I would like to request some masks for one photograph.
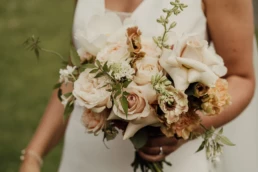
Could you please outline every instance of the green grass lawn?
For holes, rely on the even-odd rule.
[[[47,54],[42,54],[39,64],[36,60],[32,53],[24,50],[22,44],[25,39],[33,34],[41,36],[42,46],[55,50],[66,56],[68,56],[73,6],[73,1],[69,0],[54,0],[50,1],[42,0],[1,0],[0,5],[0,55],[1,59],[0,66],[0,112],[1,116],[0,123],[0,172],[17,172],[20,162],[19,158],[21,150],[26,146],[32,135],[43,113],[51,93],[53,84],[57,81],[58,75],[59,59],[54,56]],[[60,144],[45,160],[43,171],[48,172],[52,172],[57,171],[62,146]]]

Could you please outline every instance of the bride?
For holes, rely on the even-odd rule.
[[[198,33],[202,38],[213,42],[215,48],[218,54],[222,56],[228,69],[228,73],[226,77],[228,81],[233,104],[220,115],[216,117],[207,119],[203,116],[203,124],[208,127],[212,126],[219,127],[229,122],[238,116],[247,106],[253,97],[255,86],[255,81],[253,63],[253,36],[254,28],[253,23],[252,4],[252,0],[181,0],[189,6],[182,14],[174,18],[178,24],[174,31],[180,33]],[[107,149],[102,142],[102,136],[96,137],[85,133],[85,130],[81,123],[81,116],[83,109],[76,106],[69,120],[64,125],[62,115],[64,110],[56,95],[55,90],[48,106],[35,134],[26,149],[25,158],[20,167],[20,172],[39,172],[42,159],[49,151],[57,145],[65,133],[65,142],[62,159],[59,170],[61,172],[82,172],[86,171],[107,172],[126,172],[133,171],[129,164],[133,161],[134,149],[132,145],[129,141],[123,141],[119,138],[107,144],[110,149]],[[87,28],[87,21],[90,16],[106,12],[115,12],[123,20],[127,18],[133,19],[139,27],[144,26],[149,26],[148,30],[144,31],[154,35],[157,30],[155,20],[161,15],[162,9],[168,6],[170,2],[169,0],[78,0],[74,18],[74,22],[73,31]],[[174,164],[173,166],[165,169],[165,171],[186,172],[208,172],[213,169],[207,161],[204,152],[198,153],[194,153],[200,143],[199,139],[185,143],[174,139],[162,137],[150,139],[144,148],[138,151],[141,157],[149,161],[159,161],[165,158]],[[72,89],[71,86],[63,86],[63,90],[68,92]],[[81,45],[74,39],[74,43],[77,48]],[[162,147],[164,153],[160,155],[160,147]],[[238,127],[248,127],[240,123]],[[255,164],[246,164],[247,168]],[[256,169],[252,168],[247,171],[256,171]],[[246,149],[244,146],[238,149]],[[237,167],[241,164],[233,164]],[[247,139],[245,135],[241,138]]]

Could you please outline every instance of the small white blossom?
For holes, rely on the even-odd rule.
[[[125,78],[131,80],[133,79],[133,75],[135,74],[135,70],[131,67],[127,61],[124,61],[116,63],[111,63],[110,65],[111,69],[110,74],[112,75],[113,73],[114,78],[117,80],[122,80],[120,79]]]
[[[62,102],[61,102],[64,107],[66,107],[66,106],[69,102],[69,101],[72,97],[72,95],[71,95],[68,97],[67,97],[63,95],[61,95]]]
[[[64,82],[65,84],[71,81],[68,79],[73,78],[74,78],[73,73],[76,68],[76,66],[73,67],[68,65],[66,69],[60,69],[59,74],[60,72],[60,77],[59,81],[60,83]]]

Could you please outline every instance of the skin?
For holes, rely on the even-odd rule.
[[[252,62],[253,54],[253,32],[254,34],[252,0],[204,0],[205,11],[208,23],[208,27],[210,38],[214,43],[217,53],[222,56],[228,69],[227,79],[229,84],[229,91],[232,97],[232,105],[227,108],[223,113],[218,116],[210,118],[202,117],[203,123],[206,127],[219,127],[229,122],[238,116],[247,106],[253,97],[255,85],[254,71]],[[39,156],[44,157],[51,149],[57,145],[63,136],[66,128],[67,121],[63,121],[63,116],[62,116],[64,109],[56,95],[56,91],[54,91],[45,112],[35,133],[27,148],[36,152]],[[139,152],[140,156],[145,159],[153,162],[161,160],[172,153],[187,141],[181,140],[177,140],[173,138],[159,137],[155,138],[150,138],[147,143]],[[143,0],[106,0],[106,8],[116,11],[133,12],[142,1]],[[22,163],[20,168],[20,172],[40,172],[40,166],[34,157],[28,155]],[[63,87],[66,93],[72,91],[72,86]],[[163,155],[159,155],[159,149],[162,145],[164,153]]]

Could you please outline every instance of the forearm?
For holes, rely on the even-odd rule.
[[[53,147],[57,145],[63,136],[66,128],[67,122],[68,121],[64,121],[63,115],[64,109],[63,105],[60,102],[57,96],[57,90],[54,90],[44,114],[36,131],[27,148],[25,149],[29,149],[34,151],[39,155],[42,157],[48,153]],[[67,92],[71,89],[66,87],[64,92]]]
[[[208,128],[212,126],[216,128],[220,127],[225,124],[229,122],[241,114],[242,111],[247,107],[253,96],[254,92],[255,84],[254,77],[248,77],[250,78],[245,77],[235,76],[230,76],[227,78],[229,85],[229,93],[231,96],[232,100],[232,104],[225,109],[222,113],[218,115],[213,117],[207,116],[202,116],[203,124],[204,125]]]

